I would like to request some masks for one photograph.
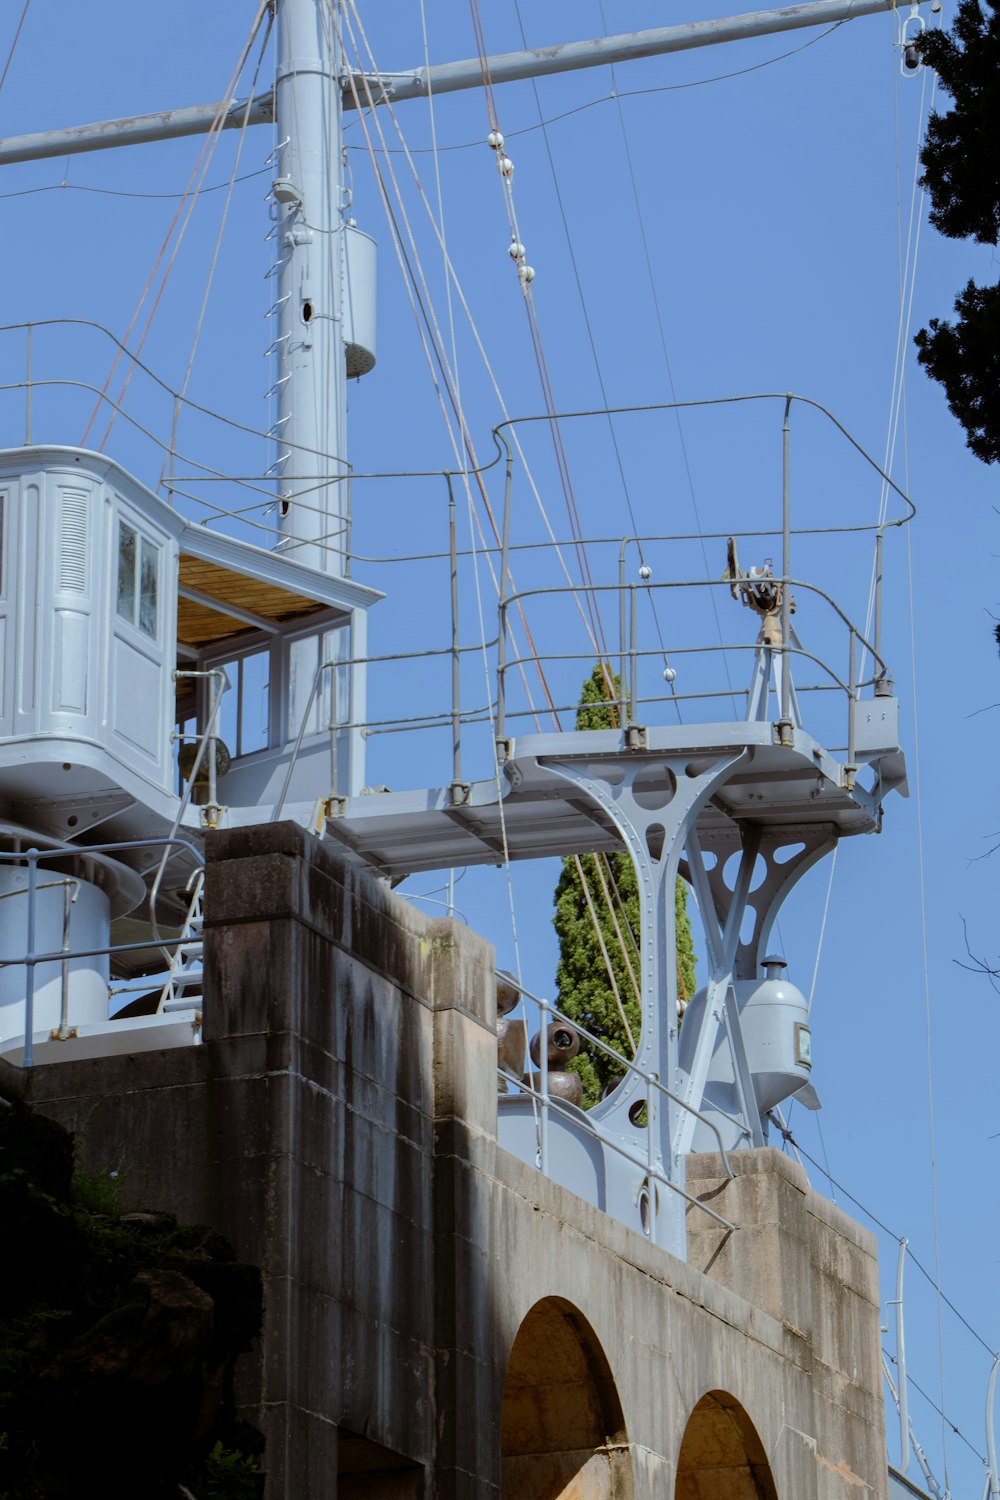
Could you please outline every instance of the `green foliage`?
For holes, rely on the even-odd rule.
[[[620,713],[617,697],[620,691],[620,678],[598,663],[584,683],[576,716],[575,728],[579,731],[608,729],[618,726]]]
[[[993,0],[961,0],[951,30],[927,30],[915,44],[923,61],[935,69],[954,106],[945,114],[932,113],[921,158],[924,171],[921,182],[931,196],[931,221],[943,235],[995,246],[1000,238],[1000,14]],[[1000,285],[979,287],[971,279],[955,301],[956,323],[934,319],[915,336],[919,362],[944,387],[949,408],[965,430],[968,448],[985,463],[1000,462]]]
[[[988,0],[985,12],[979,0],[961,0],[951,30],[940,28],[924,31],[916,45],[923,62],[935,70],[943,89],[950,95],[954,106],[945,114],[931,113],[921,157],[924,172],[920,181],[931,197],[930,221],[943,234],[952,238],[970,238],[990,246],[1000,238],[1000,11]]]
[[[636,991],[641,982],[639,951],[640,912],[637,876],[630,857],[622,852],[606,856],[566,857],[556,889],[554,922],[561,953],[556,973],[557,1003],[559,1009],[627,1058],[632,1055],[641,1029],[641,1013]],[[583,686],[576,722],[577,730],[610,728],[618,723],[617,706],[608,696],[619,691],[619,683],[598,664]],[[686,907],[686,886],[678,879],[675,892],[677,936],[678,988],[683,1000],[692,997],[695,987],[695,957]],[[571,1066],[582,1077],[585,1108],[595,1105],[606,1085],[621,1074],[610,1058],[596,1047],[580,1053]],[[620,1007],[608,975],[609,963],[615,979]],[[597,917],[598,936],[590,905]]]
[[[144,1500],[174,1500],[182,1483],[200,1500],[258,1500],[262,1483],[259,1435],[236,1421],[232,1393],[232,1364],[259,1332],[262,1306],[260,1272],[237,1262],[228,1243],[210,1227],[182,1225],[167,1212],[122,1213],[120,1177],[73,1171],[73,1139],[54,1123],[18,1104],[0,1108],[0,1221],[4,1222],[6,1275],[0,1282],[0,1495],[5,1500],[58,1500],[92,1492],[116,1500],[142,1493]]]
[[[121,1200],[122,1184],[120,1176],[117,1172],[86,1174],[77,1167],[74,1172],[71,1184],[71,1195],[74,1207],[86,1213],[114,1216],[121,1214]]]
[[[979,288],[971,279],[954,304],[958,319],[955,324],[935,318],[915,336],[919,362],[944,388],[950,410],[965,430],[969,449],[985,463],[1000,462],[1000,286]]]
[[[207,1456],[205,1467],[205,1482],[197,1500],[257,1500],[262,1493],[263,1471],[256,1459],[243,1453],[238,1449],[225,1449],[221,1442],[217,1442]]]

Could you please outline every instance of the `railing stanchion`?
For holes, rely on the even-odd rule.
[[[779,733],[782,744],[790,744],[792,740],[791,697],[791,603],[789,583],[791,576],[791,508],[790,485],[790,416],[792,397],[790,393],[786,396],[782,438],[783,452],[783,521],[782,525],[783,545],[781,605],[781,692]]]
[[[330,709],[328,730],[330,743],[330,774],[331,798],[335,799],[339,796],[338,775],[338,757],[337,690],[337,669],[334,663],[327,664],[323,663],[324,667],[329,667],[330,673]]]
[[[656,1227],[658,1207],[654,1133],[654,1114],[653,1105],[654,1091],[652,1078],[647,1075],[645,1080],[646,1084],[646,1113],[648,1186],[649,1220],[649,1238],[651,1243],[657,1243]]]
[[[506,463],[502,532],[498,614],[497,673],[497,708],[495,726],[497,754],[501,761],[506,758],[505,703],[505,691],[507,612],[509,577],[509,546],[513,457],[508,448]]]
[[[452,738],[452,782],[455,789],[461,787],[460,656],[459,652],[458,577],[455,505],[451,473],[446,475],[448,489],[449,545],[451,616],[451,716]]]
[[[620,663],[619,678],[619,727],[623,730],[630,721],[626,669],[626,598],[625,575],[625,550],[631,538],[625,536],[621,542],[619,557],[619,659]]]
[[[540,1009],[539,1057],[541,1099],[539,1156],[541,1172],[547,1173],[548,1155],[549,1102],[548,1053],[548,1021],[549,1007],[547,1001],[539,1001]]]
[[[71,909],[79,892],[79,884],[71,880],[65,880],[63,887],[63,917],[60,1009],[59,1038],[65,1040],[69,1034],[69,994]]]
[[[26,400],[25,423],[25,446],[32,446],[32,381],[33,325],[29,322],[26,326]]]
[[[857,648],[857,631],[852,625],[849,636],[848,704],[847,749],[847,762],[845,769],[848,780],[848,788],[852,786],[857,769],[855,757],[856,718],[855,705],[858,697],[856,664]]]
[[[883,572],[883,528],[880,524],[876,533],[874,614],[874,647],[877,660],[875,666],[875,675],[877,680],[883,673],[882,660],[882,594]]]
[[[23,1061],[25,1067],[33,1066],[34,993],[35,987],[36,899],[38,849],[32,848],[27,851],[28,862],[28,880],[27,949],[25,995],[25,1035]]]
[[[630,682],[628,712],[628,728],[630,729],[637,723],[638,697],[637,665],[637,616],[636,589],[634,584],[629,584],[630,615],[629,623],[630,649]]]

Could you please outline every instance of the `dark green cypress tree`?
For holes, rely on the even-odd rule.
[[[930,221],[943,235],[994,247],[1000,243],[1000,10],[995,0],[960,0],[951,28],[926,30],[914,43],[921,60],[936,71],[943,91],[952,98],[951,110],[931,113],[921,158],[924,173],[920,180],[931,197]],[[964,428],[969,449],[985,463],[1000,463],[1000,281],[992,277],[985,286],[969,280],[954,302],[955,322],[934,318],[914,336],[920,364],[944,388],[950,410]]]
[[[628,853],[566,857],[555,893],[554,924],[561,948],[556,978],[558,1008],[627,1058],[632,1055],[639,1037],[641,1014],[636,992],[641,980],[639,953],[640,912],[636,872]],[[584,684],[575,727],[582,730],[614,727],[618,722],[617,703],[608,700],[618,689],[618,680],[599,663]],[[695,956],[686,906],[686,885],[678,878],[675,894],[677,937],[678,989],[683,1002],[693,996],[695,985]],[[572,1065],[583,1080],[585,1108],[597,1102],[605,1086],[620,1074],[610,1058],[596,1048],[582,1052]],[[615,979],[618,1001],[608,973],[609,963]]]

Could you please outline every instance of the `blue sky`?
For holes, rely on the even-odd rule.
[[[790,389],[825,403],[880,462],[887,447],[917,139],[932,77],[901,78],[889,15],[819,33],[803,32],[552,79],[496,91],[552,388],[561,411],[604,406],[641,404]],[[1000,1001],[984,979],[961,968],[965,943],[995,959],[1000,797],[994,780],[1000,688],[990,612],[1000,610],[998,476],[972,459],[939,391],[915,365],[910,335],[933,315],[945,316],[965,279],[997,277],[995,252],[945,242],[924,222],[919,233],[893,475],[919,506],[915,524],[887,541],[885,638],[899,693],[914,796],[890,801],[881,836],[846,842],[838,856],[814,990],[814,1079],[825,1108],[818,1117],[791,1112],[801,1146],[912,1249],[990,1348],[999,1345],[996,1238],[1000,1117],[995,1087]],[[201,146],[192,140],[7,168],[0,182],[3,195],[5,324],[31,318],[87,317],[123,334],[177,206],[171,197],[121,196],[181,192]],[[253,5],[75,6],[32,0],[0,103],[4,135],[220,98],[246,35]],[[780,513],[780,411],[767,407],[623,419],[615,426],[622,472],[605,421],[567,425],[565,442],[584,532],[616,539],[636,525],[646,535],[773,525]],[[481,90],[434,104],[447,245],[510,412],[542,411],[539,379],[508,246],[509,232]],[[267,426],[267,161],[274,135],[264,127],[220,142],[205,184],[227,184],[240,148],[238,175],[190,386],[193,397],[259,429]],[[445,468],[454,463],[357,124],[347,130],[356,220],[380,241],[379,363],[350,396],[351,457],[357,472]],[[551,994],[556,956],[549,914],[556,864],[471,872],[456,885],[456,905],[536,991]],[[909,1266],[907,1284],[910,1373],[935,1402],[941,1402],[940,1323],[946,1412],[981,1455],[989,1355]],[[801,525],[871,522],[879,509],[879,481],[806,414],[794,429],[794,498]],[[226,191],[201,195],[149,336],[144,357],[170,383],[183,379]],[[438,479],[355,485],[355,550],[376,560],[446,545],[445,487]],[[371,616],[373,652],[443,643],[445,575],[440,566],[371,561],[355,571],[388,594]],[[529,46],[725,13],[705,0],[666,14],[658,4],[522,4]],[[371,737],[369,781],[399,788],[450,781],[445,735]],[[871,549],[811,541],[797,551],[796,569],[865,615]],[[811,989],[830,865],[810,874],[782,917],[781,937],[797,983]],[[910,1409],[939,1479],[961,1496],[981,1493],[982,1466],[917,1392]],[[364,22],[378,67],[402,71],[425,60],[418,5],[374,6]],[[35,338],[36,374],[103,381],[109,354],[99,337],[59,328]],[[462,397],[479,454],[488,455],[499,407],[459,309],[455,337]],[[181,443],[219,469],[258,474],[269,460],[264,443],[191,421]],[[450,341],[442,261],[404,157],[392,156],[433,301]],[[572,609],[540,606],[536,624],[545,649],[580,653],[558,678],[568,696],[589,667],[589,644]],[[720,542],[650,547],[654,578],[719,576],[725,556]],[[468,5],[427,6],[429,56],[442,61],[475,54]],[[372,672],[372,701],[386,714],[440,699],[444,676]],[[79,443],[90,407],[79,392],[37,397],[35,438]],[[430,202],[438,201],[428,105],[412,101],[397,112]],[[674,644],[715,628],[702,608],[663,601],[641,628]],[[532,430],[529,455],[556,535],[569,534],[564,502],[542,433]],[[117,422],[107,450],[154,487],[161,463],[153,447]],[[483,11],[488,47],[497,52],[522,45],[515,6],[506,0]],[[542,526],[522,473],[515,480],[516,540],[538,540]],[[128,409],[165,436],[169,415],[137,378]],[[720,685],[719,664],[678,658],[678,690]],[[463,566],[463,640],[473,645],[479,632],[474,570]],[[0,400],[2,443],[21,442],[23,403],[9,394]],[[24,334],[2,334],[4,381],[21,378]],[[486,731],[468,736],[465,775],[490,774]],[[833,641],[817,611],[800,604],[798,627],[807,645]],[[719,606],[727,639],[751,641],[753,632],[726,597]],[[518,560],[520,584],[555,578],[551,557]],[[617,542],[591,552],[594,576],[614,581]],[[880,1235],[884,1296],[893,1294],[895,1242]],[[483,701],[482,665],[470,654],[462,693]],[[438,906],[441,881],[427,875],[408,883]],[[469,546],[469,516],[460,490],[460,534]],[[747,660],[733,653],[728,666],[738,685]],[[17,17],[4,17],[3,56]]]

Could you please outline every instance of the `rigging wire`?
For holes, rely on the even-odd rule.
[[[190,200],[157,293],[135,352],[141,353],[191,218],[200,187],[209,168],[222,133],[222,126],[264,16],[269,9],[269,0],[260,0],[258,9],[236,67],[209,131],[206,135],[189,179],[187,193]],[[125,334],[125,341],[129,338],[151,289],[157,271],[173,236],[185,204],[183,198],[172,220]],[[136,367],[132,357],[119,397],[120,406]],[[79,445],[84,446],[100,406],[99,397]],[[115,357],[102,390],[105,397],[120,358],[120,352]],[[110,435],[114,422],[113,415],[99,446],[102,451]]]
[[[848,1200],[875,1226],[898,1244],[903,1237],[890,1227],[812,1156],[789,1132],[791,1142],[805,1159],[822,1174],[841,1195]],[[906,1253],[908,1258],[966,1330],[992,1359],[997,1357],[997,1351],[979,1332],[944,1291],[939,1280],[923,1264],[913,1251],[911,1245],[907,1242]]]
[[[436,144],[437,140],[433,93],[428,89],[428,109],[432,141],[435,146],[434,163],[440,237],[451,348],[451,364],[457,406],[462,425],[467,428],[461,398],[456,329],[447,244],[442,184]],[[493,745],[496,746],[497,737],[481,580],[479,554],[476,550],[476,532],[485,548],[486,543],[474,504],[469,472],[462,473],[471,546],[474,556],[473,566],[482,663]],[[494,778],[496,787],[508,904],[516,976],[519,986],[523,981],[519,934],[506,822],[500,760],[494,749]],[[425,65],[429,67],[429,42],[424,0],[419,1]],[[537,1131],[539,1127],[537,1102],[532,1095],[532,1111]],[[524,1045],[527,1052],[527,1015],[524,1019]],[[489,571],[493,575],[492,560],[487,556]]]
[[[618,92],[614,65],[609,70],[627,165],[642,249],[671,400],[676,402],[676,389],[653,267],[631,148],[621,99],[630,95]],[[703,527],[680,410],[675,407],[674,414],[680,448],[697,529],[701,535]],[[710,602],[720,643],[724,641],[716,591],[711,590]],[[701,547],[706,578],[712,577],[705,540],[702,536]],[[723,651],[722,658],[727,684],[732,688],[727,654]],[[602,0],[598,0],[598,12],[606,35],[608,30]],[[814,38],[804,45],[811,45],[821,38]],[[828,35],[837,27],[833,26],[823,35]]]
[[[503,137],[499,127],[478,0],[471,0],[471,9],[483,77],[486,101],[492,131],[489,143],[495,148],[507,210],[513,248],[545,402],[550,417],[549,426],[571,529],[579,539],[576,551],[594,635],[600,639],[599,662],[609,705],[615,705],[618,698],[607,649],[560,426],[555,416],[556,407],[531,285],[531,276],[527,276],[513,196],[512,167],[503,152]],[[636,1045],[601,926],[594,897],[582,860],[574,855],[574,866],[610,983],[615,1004],[634,1057]],[[552,178],[603,401],[608,404],[604,382],[548,134],[543,130]],[[607,855],[595,857],[595,871],[599,879],[604,905],[611,917],[620,951],[637,1000],[641,1000],[641,992],[608,889],[608,880],[615,881]],[[622,484],[634,532],[638,530],[613,421],[609,413],[608,420]],[[531,80],[540,121],[543,117],[537,84]],[[527,43],[517,0],[514,8],[525,47]],[[654,605],[653,613],[662,651],[664,642]],[[614,706],[609,706],[609,713],[614,721]],[[623,916],[625,907],[618,894]]]
[[[441,228],[435,225],[435,230],[438,235],[438,239],[442,241],[442,254],[445,258],[445,266],[450,271],[450,261],[447,256],[447,243],[444,242],[444,237],[441,232]],[[585,886],[586,897],[588,897],[588,904],[591,900],[591,893],[585,881],[582,886]],[[631,1039],[631,1034],[627,1019],[625,1019],[625,1028],[630,1036]],[[610,963],[609,964],[609,974],[612,975],[612,986],[615,986],[615,978],[612,971],[610,971]],[[544,674],[539,662],[537,665],[540,670],[540,675],[543,676],[543,686],[544,684]],[[608,866],[606,871],[613,880],[612,872]],[[625,961],[628,967],[628,955],[626,950],[625,953]],[[621,929],[619,929],[619,942],[625,943],[623,942],[621,936]],[[511,886],[511,901],[513,901],[513,886]],[[607,883],[604,881],[604,891],[607,891]],[[618,998],[619,1004],[619,1010],[621,1010],[621,998]],[[421,192],[425,203],[426,201],[426,196]],[[466,489],[468,489],[468,478],[466,478]],[[430,214],[430,219],[432,219],[432,226],[433,224],[433,214]],[[601,941],[600,936],[600,932],[598,932],[598,941]],[[378,163],[375,163],[376,171],[378,171]],[[396,186],[397,196],[399,196],[399,190]],[[420,181],[417,176],[418,186],[420,186]],[[378,120],[375,120],[376,126],[378,128]],[[478,585],[478,569],[477,571],[477,587]],[[415,255],[415,246],[412,246],[414,253]],[[516,228],[514,228],[514,234],[517,233]],[[358,21],[358,27],[360,27],[360,21]],[[402,138],[402,132],[400,132],[400,138]],[[552,699],[549,698],[549,702],[552,703]],[[609,962],[609,961],[606,955],[606,962]],[[622,1011],[622,1017],[624,1017],[624,1011]],[[630,967],[630,974],[633,972]],[[358,15],[356,11],[354,15]],[[396,129],[400,129],[398,125]],[[440,213],[438,217],[442,217]],[[426,284],[424,284],[424,288],[426,288]],[[435,330],[435,332],[439,332],[439,330]],[[509,875],[507,879],[511,879]],[[633,976],[633,984],[634,982],[634,974]],[[616,992],[616,996],[618,996],[618,992]],[[391,106],[390,108],[390,115],[391,113]],[[411,244],[412,242],[412,235],[411,237]]]
[[[917,844],[917,870],[926,1046],[926,1063],[932,1228],[936,1282],[938,1289],[937,1311],[940,1397],[942,1410],[945,1405],[945,1369],[940,1287],[941,1263],[938,1199],[936,1137],[933,1078],[933,1055],[927,919],[917,676],[916,638],[910,530],[906,533],[913,729],[914,773],[913,778]],[[950,1491],[947,1456],[947,1433],[942,1427],[942,1444],[946,1493]],[[904,463],[906,459],[906,447],[904,439]]]
[[[469,323],[470,329],[498,400],[506,422],[511,422],[508,411],[480,335],[453,265],[449,259],[449,270],[456,292]],[[378,102],[387,110],[401,141],[420,193],[421,199],[435,233],[440,243],[440,230],[435,221],[414,164],[409,156],[408,149],[390,98],[383,86],[382,97]],[[532,493],[551,539],[555,543],[555,538],[538,489],[525,456],[517,434],[512,432],[511,439],[526,473]],[[474,456],[474,448],[471,437],[466,426],[463,433],[464,444],[477,470],[476,480],[489,521],[495,537],[498,542],[500,538],[499,529]],[[402,203],[402,197],[397,180],[391,166],[391,162],[387,162],[391,180],[407,229],[415,260],[419,261],[409,222]],[[362,72],[361,79],[364,86],[369,107],[372,111],[372,118],[380,140],[384,145],[384,139],[379,118],[379,112],[375,111],[367,75]],[[381,176],[381,170],[373,152],[372,158],[373,168],[382,193],[384,205],[388,205],[388,194]],[[550,705],[553,701],[546,682],[540,660],[536,660],[534,664],[547,699]],[[351,8],[354,12],[360,34],[364,40],[373,66],[374,62],[356,7],[352,2]],[[531,633],[525,616],[522,602],[518,601],[517,610],[528,639],[531,643]],[[557,557],[572,589],[572,583],[560,552],[557,547]],[[394,234],[399,234],[394,215],[387,209],[390,225]],[[590,631],[590,626],[579,602],[579,597],[575,596],[586,626]],[[370,137],[361,114],[363,128],[369,141]],[[351,85],[357,95],[353,75],[351,75]],[[538,655],[532,642],[532,651],[537,659]],[[449,388],[449,399],[453,399],[453,393]],[[521,675],[527,688],[522,666]],[[497,580],[494,573],[494,586],[498,587]],[[558,718],[554,716],[554,721],[558,728]],[[362,109],[358,102],[359,115]],[[530,691],[527,698],[531,702]],[[597,650],[596,640],[593,647]],[[436,356],[441,359],[441,353]]]
[[[914,164],[910,187],[910,198],[905,250],[903,246],[900,183],[901,174],[898,76],[893,57],[893,88],[896,186],[897,249],[899,263],[899,309],[886,438],[882,469],[883,475],[879,498],[878,523],[883,524],[888,504],[888,475],[892,473],[901,418],[905,424],[905,372],[916,280],[925,193],[919,182],[920,153],[926,125],[925,109],[927,70],[923,70],[914,152]],[[876,560],[873,556],[864,636],[869,637],[875,602],[876,580]],[[938,79],[933,75],[929,111],[933,109]],[[861,667],[863,676],[868,646],[862,648]]]
[[[510,437],[522,465],[538,510],[555,551],[561,569],[572,590],[573,586],[560,546],[557,542],[537,485],[509,413],[485,348],[454,268],[449,258],[447,262],[450,277],[469,324],[470,329],[504,417],[504,423],[511,426]],[[387,109],[401,142],[401,150],[406,157],[432,228],[441,244],[441,234],[426,197],[409,147],[402,132],[389,95],[383,87],[383,96],[378,102]],[[368,45],[369,58],[377,77],[374,58]],[[586,628],[591,628],[576,597]],[[590,631],[595,652],[600,650]],[[398,186],[393,175],[394,186],[399,197]],[[378,173],[378,167],[373,158],[373,169]],[[380,139],[384,149],[384,137],[380,132]],[[364,38],[364,32],[359,19],[359,28]],[[365,83],[370,103],[372,97]],[[484,496],[487,509],[489,500]],[[371,140],[366,131],[366,139]]]
[[[807,1012],[811,1012],[817,982],[831,896],[839,849],[839,841],[834,847],[831,858],[829,875],[823,909],[812,978],[807,1003]]]
[[[609,405],[603,372],[571,233],[550,139],[544,121],[538,84],[534,77],[531,82],[558,208],[599,388],[605,408]],[[633,505],[614,419],[609,412],[608,426],[622,488],[634,536],[637,540],[641,564],[646,564],[640,532]],[[665,652],[663,632],[652,593],[647,591],[648,598],[661,650]],[[523,47],[527,48],[528,44],[518,0],[513,1]],[[679,705],[674,702],[679,722],[681,718]]]
[[[578,539],[576,551],[587,612],[590,618],[595,642],[600,645],[600,659],[606,682],[608,699],[615,697],[607,647],[592,578],[561,430],[531,285],[533,275],[523,263],[523,249],[515,262],[545,406],[556,465],[572,532]],[[490,133],[507,213],[512,246],[524,245],[518,224],[513,191],[513,165],[503,151],[503,139],[490,75],[489,60],[478,0],[470,0],[470,10],[482,76]]]
[[[913,1387],[969,1449],[985,1467],[987,1462],[986,1458],[974,1445],[955,1423],[949,1418],[938,1404],[923,1388],[912,1375],[907,1372],[907,1384]],[[887,1350],[883,1349],[883,1354],[888,1361],[898,1367],[898,1359]]]
[[[440,332],[432,311],[426,306],[422,292],[426,287],[413,235],[391,163],[387,163],[390,177],[410,245],[407,250],[379,163],[373,152],[371,160],[413,313],[418,327],[418,333],[459,470],[465,472],[458,443],[454,435],[445,402],[445,392],[458,422],[462,445],[472,462],[478,488],[496,541],[500,541],[500,532],[482,478],[470,433],[451,381],[446,354],[441,345]],[[380,120],[371,95],[367,76],[362,71],[361,76],[375,129],[383,140]],[[367,138],[368,131],[357,90],[354,72],[348,77]],[[533,655],[537,656],[521,603],[517,608]],[[553,701],[538,661],[538,674],[551,709]],[[495,587],[500,587],[488,552],[487,561]],[[523,664],[519,670],[528,690]],[[350,31],[350,21],[345,12],[345,21]],[[350,37],[356,48],[353,32]]]
[[[25,0],[21,14],[0,80],[0,90],[2,90],[7,78],[29,8],[30,0]]]
[[[710,77],[677,84],[617,91],[589,101],[530,125],[507,132],[507,138],[512,139],[529,134],[601,105],[626,98],[692,89],[735,79],[771,66],[794,56],[828,37],[846,22],[840,21],[799,46],[755,65]],[[176,199],[185,197],[187,192],[145,192],[112,189],[64,182],[0,193],[0,200],[63,190],[139,199]],[[416,155],[481,149],[481,140],[441,145],[437,142],[429,147],[408,147],[411,154]],[[236,177],[239,183],[267,174],[270,170],[266,167]],[[223,182],[200,188],[200,195],[225,190],[230,184]],[[367,147],[348,145],[348,151],[367,151]],[[402,148],[384,147],[391,154],[402,154]],[[346,128],[350,129],[357,121],[351,121]],[[31,1],[26,0],[25,14]]]
[[[162,489],[168,466],[175,450],[181,409],[180,404],[186,397],[218,262],[222,241],[226,226],[239,164],[245,142],[253,96],[273,25],[274,15],[270,10],[242,119],[233,159],[233,165],[223,206],[205,286],[183,380],[179,394],[179,402],[175,402],[169,453],[164,458],[156,492]]]
[[[612,92],[568,109],[537,123],[507,132],[507,140],[523,136],[619,98],[637,97],[698,88],[742,77],[764,69],[795,56],[830,36],[847,21],[841,20],[794,48],[756,64],[714,76],[671,85],[664,85]],[[479,149],[483,143],[479,140],[437,146],[439,153]],[[412,154],[429,154],[433,147],[410,147]],[[360,150],[365,148],[349,146],[348,150]],[[399,148],[388,148],[394,151]]]
[[[937,1334],[942,1456],[946,1494],[950,1494],[945,1387],[945,1365],[940,1282],[941,1263],[933,1070],[933,1053],[920,752],[920,735],[912,551],[912,541],[907,528],[906,546],[908,610],[913,726],[914,784],[917,848],[917,874],[925,1032],[931,1211],[937,1294]],[[892,68],[896,182],[897,250],[899,264],[900,300],[889,419],[883,473],[891,474],[901,428],[904,484],[909,484],[909,464],[906,397],[906,355],[911,324],[925,192],[919,182],[920,152],[924,133],[928,70],[924,68],[921,82],[905,251],[902,241],[899,84],[894,43]],[[882,481],[878,517],[881,525],[889,499],[886,480]],[[866,635],[874,606],[875,568],[873,563],[866,627]],[[929,110],[933,109],[937,78],[932,74]],[[893,14],[894,36],[898,39],[898,18]]]
[[[187,197],[187,192],[142,192],[130,190],[106,188],[90,185],[72,183],[64,179],[60,182],[7,192],[0,194],[0,201],[39,194],[66,191],[133,199],[164,200],[173,201]],[[246,182],[263,175],[270,175],[270,168],[264,167],[222,182],[200,187],[199,196],[231,189],[233,184]]]

